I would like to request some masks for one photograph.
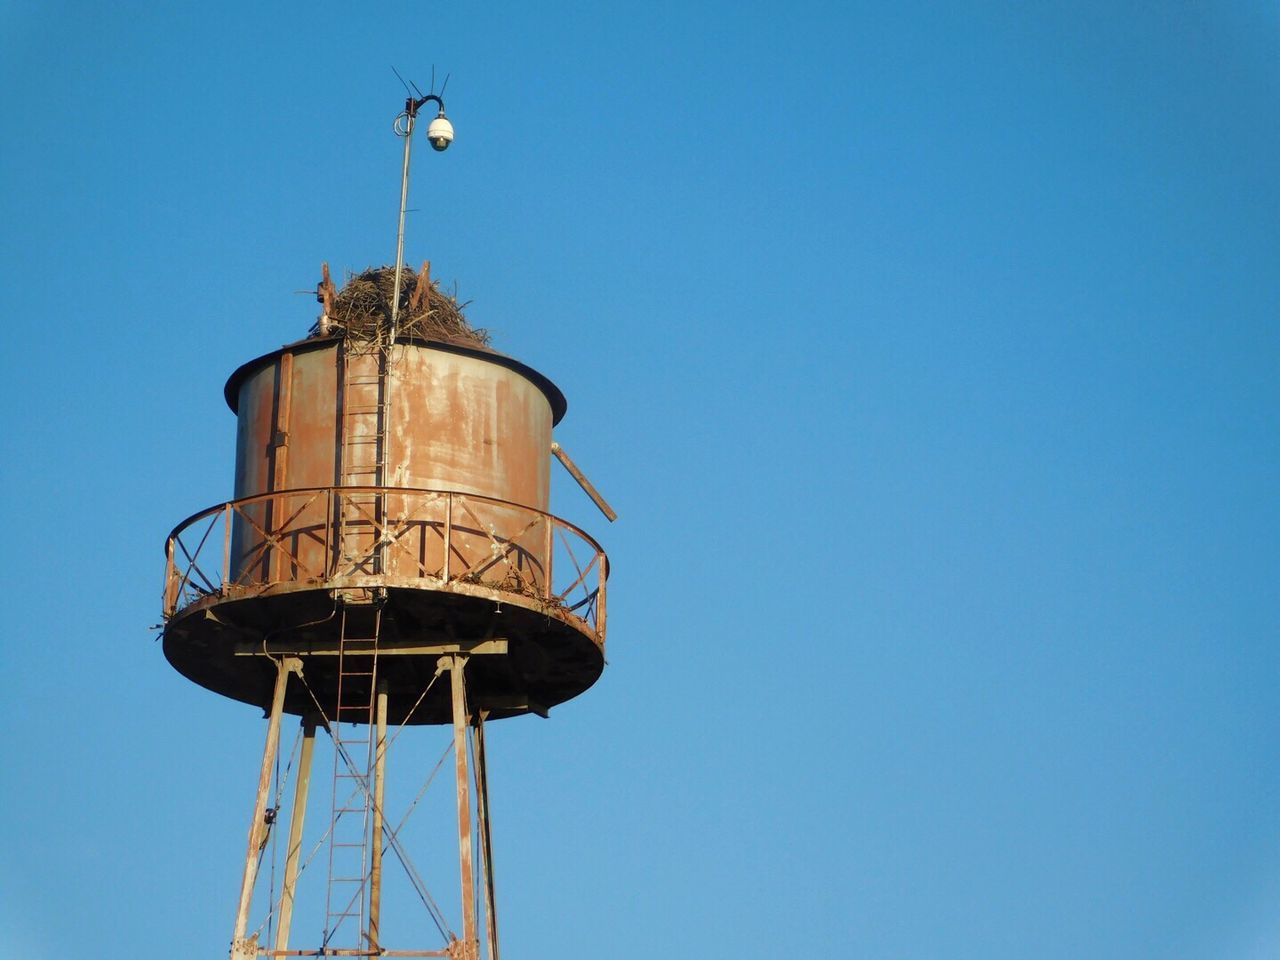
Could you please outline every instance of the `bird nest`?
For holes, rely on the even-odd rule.
[[[488,331],[470,326],[463,313],[463,305],[453,296],[442,291],[427,273],[419,274],[406,265],[402,270],[399,311],[396,323],[396,336],[441,341],[474,347],[488,347],[490,340]],[[326,304],[328,334],[373,341],[382,340],[390,329],[395,281],[395,267],[383,266],[350,275],[342,289],[329,293],[330,302]],[[321,301],[325,300],[322,284]]]

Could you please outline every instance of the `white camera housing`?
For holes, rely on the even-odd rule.
[[[433,149],[439,152],[445,151],[454,138],[454,130],[450,121],[444,115],[439,115],[430,122],[427,131],[427,137]]]

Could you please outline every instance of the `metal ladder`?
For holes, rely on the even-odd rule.
[[[365,914],[369,889],[372,770],[374,759],[378,645],[383,619],[381,591],[365,589],[343,591],[336,696],[330,731],[335,745],[329,842],[329,864],[324,947],[337,948],[334,938],[340,931],[356,950],[365,948]],[[380,487],[386,483],[388,419],[392,378],[391,346],[380,336],[372,341],[346,337],[342,347],[342,399],[339,485]],[[342,493],[337,511],[340,533],[336,559],[338,576],[378,575],[383,572],[383,550],[379,525],[385,524],[385,496],[379,493]]]
[[[334,764],[329,841],[329,868],[324,943],[326,947],[336,946],[333,939],[345,925],[348,936],[354,929],[355,947],[361,949],[368,889],[371,806],[371,775],[376,735],[374,721],[378,644],[382,623],[382,605],[342,605],[336,700],[330,730],[334,745]]]
[[[380,487],[385,484],[388,459],[388,420],[391,397],[391,347],[382,341],[364,341],[348,338],[342,346],[342,403],[340,485]],[[340,504],[341,539],[338,552],[338,572],[343,575],[376,575],[383,572],[383,550],[378,525],[385,523],[385,497],[375,493],[343,494]]]

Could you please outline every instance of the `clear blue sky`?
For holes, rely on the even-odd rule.
[[[225,955],[263,725],[253,710],[206,694],[168,669],[156,642],[164,534],[185,515],[230,497],[234,423],[220,390],[233,367],[307,331],[320,261],[354,269],[392,259],[400,146],[389,126],[404,97],[390,65],[421,83],[446,70],[457,142],[442,158],[418,149],[407,253],[456,288],[499,347],[549,374],[571,401],[558,437],[623,515],[610,527],[561,478],[555,509],[597,534],[614,557],[609,670],[594,690],[552,714],[492,728],[494,815],[505,949],[510,957],[830,957],[977,960],[1274,957],[1280,949],[1279,510],[1280,14],[1273,3],[304,4],[2,4],[0,8],[0,272],[4,293],[5,687],[0,952],[107,960]]]

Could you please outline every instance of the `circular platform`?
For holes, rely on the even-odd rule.
[[[280,491],[218,505],[186,519],[168,537],[163,650],[170,663],[190,680],[227,697],[266,708],[281,656],[302,660],[302,679],[289,681],[285,710],[348,722],[367,722],[374,675],[388,684],[389,722],[423,724],[451,722],[448,683],[431,685],[441,656],[465,654],[468,704],[495,719],[545,711],[587,690],[603,672],[607,558],[597,543],[573,525],[531,507],[455,491],[375,487],[338,487]]]
[[[593,638],[563,617],[519,603],[517,598],[495,599],[456,591],[387,587],[384,599],[366,603],[348,600],[339,589],[296,589],[258,596],[195,604],[171,618],[164,631],[163,648],[167,660],[187,678],[224,696],[267,708],[276,672],[274,657],[297,656],[303,663],[303,682],[291,681],[285,703],[285,712],[338,718],[339,672],[342,676],[343,721],[357,720],[359,704],[369,704],[375,645],[369,641],[377,634],[376,674],[388,684],[389,723],[432,724],[451,722],[448,681],[431,685],[440,656],[456,651],[470,656],[466,674],[469,707],[488,711],[491,719],[543,712],[585,691],[599,678],[604,666],[603,651]]]

